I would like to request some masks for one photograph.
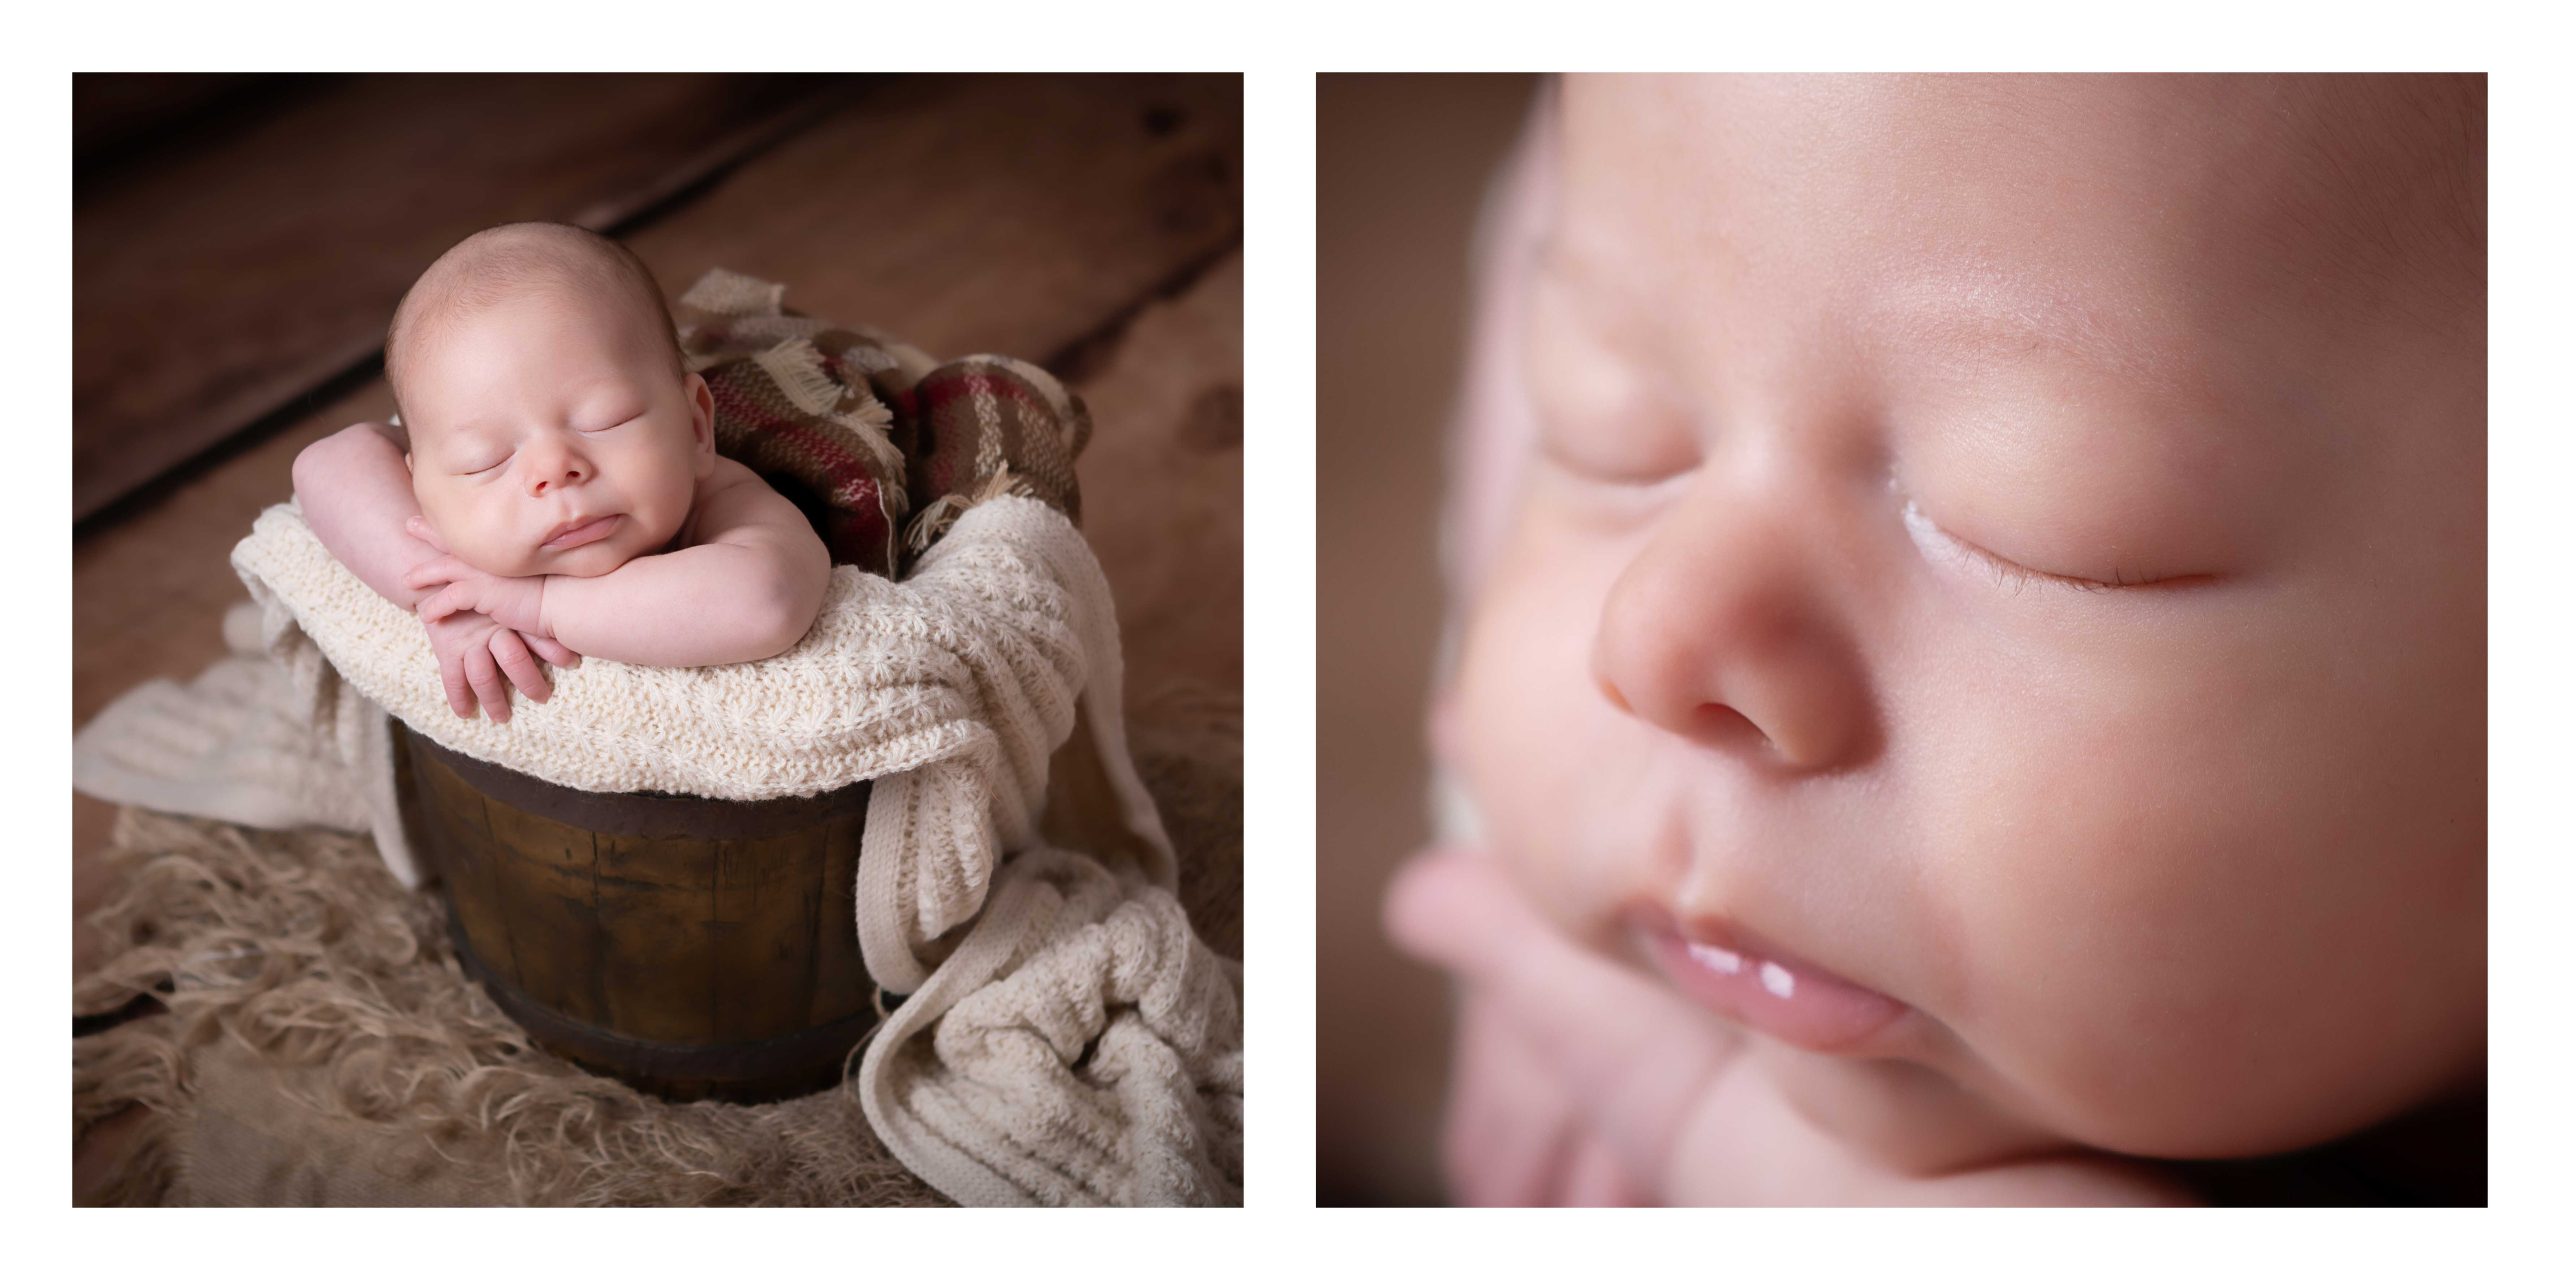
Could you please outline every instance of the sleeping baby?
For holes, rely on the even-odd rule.
[[[423,619],[454,713],[509,719],[509,685],[540,702],[551,692],[541,663],[573,667],[582,654],[639,665],[704,666],[759,660],[789,650],[812,625],[831,580],[830,554],[804,515],[748,468],[715,452],[713,397],[702,375],[686,373],[665,303],[645,265],[615,241],[569,225],[519,222],[469,236],[433,263],[399,303],[386,341],[385,364],[402,425],[358,424],[307,447],[294,462],[294,490],[304,516],[321,543],[372,589]]]
[[[1434,740],[1472,819],[1402,873],[1387,910],[1402,945],[1452,971],[1463,993],[1446,1155],[1456,1198],[1499,1202],[2160,1204],[2222,1199],[2477,1201],[2485,1171],[2486,969],[2485,87],[2477,76],[1569,78],[1539,118],[1488,237],[1452,545],[1463,622]],[[2301,1180],[2232,1191],[2235,1159],[2282,1157]]]

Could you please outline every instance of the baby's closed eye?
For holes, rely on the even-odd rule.
[[[1606,484],[1641,485],[1654,483],[1694,468],[1702,456],[1693,421],[1677,405],[1658,375],[1592,332],[1567,308],[1549,306],[1532,313],[1524,379],[1539,453],[1573,476]]]
[[[576,429],[583,434],[598,434],[630,425],[645,416],[645,409],[632,409],[625,411],[598,415],[595,419],[579,424]]]
[[[1912,539],[1930,558],[1947,563],[1961,563],[1989,572],[1996,583],[2022,590],[2028,586],[2057,585],[2084,591],[2103,591],[2186,582],[2199,575],[2171,577],[2136,570],[2129,572],[2120,564],[2104,580],[2036,568],[1942,530],[1912,499],[1905,498],[1901,517]]]

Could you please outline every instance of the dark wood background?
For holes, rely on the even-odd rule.
[[[1318,704],[1318,1204],[1429,1204],[1441,1198],[1437,1144],[1450,1019],[1444,977],[1389,947],[1380,924],[1382,895],[1391,870],[1426,838],[1425,701],[1442,620],[1436,556],[1451,398],[1457,386],[1468,305],[1467,252],[1487,178],[1520,129],[1536,81],[1524,75],[1324,76],[1318,86],[1318,367],[1319,371]]]
[[[1193,687],[1242,697],[1242,102],[1240,77],[376,76],[81,76],[75,78],[74,726],[140,680],[191,677],[222,654],[219,617],[245,594],[227,558],[260,509],[289,496],[291,458],[310,441],[392,408],[378,368],[381,333],[401,290],[440,250],[479,227],[521,218],[570,219],[623,237],[673,296],[713,265],[787,283],[790,303],[813,314],[882,326],[940,355],[1001,352],[1047,364],[1088,400],[1097,430],[1080,467],[1087,533],[1117,593],[1133,710],[1163,692]],[[112,806],[74,795],[75,868],[106,841]]]

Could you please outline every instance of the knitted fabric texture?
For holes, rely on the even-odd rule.
[[[880,1030],[863,1061],[857,1083],[881,1140],[942,1191],[968,1204],[1240,1204],[1243,1148],[1242,969],[1204,946],[1169,889],[1107,870],[1085,855],[1041,848],[1007,863],[990,908],[955,954]]]
[[[269,829],[309,825],[361,831],[373,820],[368,798],[350,783],[343,752],[313,732],[309,717],[293,714],[294,692],[288,672],[264,653],[258,608],[244,601],[224,616],[224,636],[229,653],[185,686],[160,678],[130,689],[74,734],[74,784],[82,791],[114,803],[150,807]]]

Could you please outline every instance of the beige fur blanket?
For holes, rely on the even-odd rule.
[[[660,790],[743,800],[818,792],[873,779],[856,905],[865,964],[886,989],[916,992],[881,1028],[861,1065],[862,1110],[899,1159],[943,1192],[969,1203],[1233,1203],[1241,1198],[1241,970],[1203,947],[1170,893],[1175,867],[1160,819],[1130,764],[1121,718],[1120,659],[1109,591],[1089,550],[1062,514],[1033,501],[1001,498],[970,509],[903,582],[840,568],[818,625],[789,653],[763,663],[685,671],[591,661],[558,674],[551,702],[521,705],[509,725],[454,718],[445,707],[422,629],[329,557],[289,503],[266,512],[233,558],[260,609],[260,640],[285,674],[200,682],[238,707],[147,688],[94,722],[75,744],[75,783],[106,798],[159,807],[221,789],[187,767],[236,763],[240,744],[279,736],[273,703],[257,701],[257,680],[288,700],[281,724],[301,727],[308,749],[274,752],[320,778],[333,760],[346,768],[333,797],[311,794],[301,822],[345,821],[347,789],[366,797],[385,862],[414,884],[392,801],[385,710],[457,751],[566,786],[603,791]],[[1049,761],[1082,712],[1136,846],[1109,859],[1036,847]],[[278,816],[229,802],[193,810],[238,821]],[[1038,849],[1007,866],[1005,852]]]

